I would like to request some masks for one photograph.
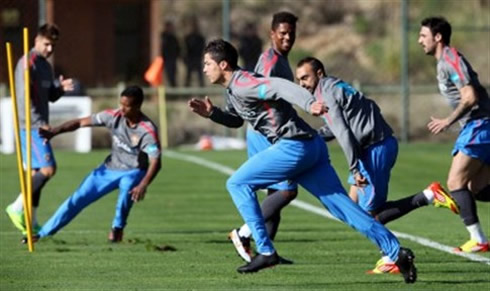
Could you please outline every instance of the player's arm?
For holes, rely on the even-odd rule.
[[[144,199],[146,191],[147,188],[154,179],[158,173],[161,169],[161,160],[159,155],[157,158],[150,158],[149,161],[149,166],[145,175],[141,181],[137,186],[130,190],[129,194],[131,195],[131,199],[136,202]]]
[[[290,81],[281,78],[273,77],[262,77],[260,76],[256,85],[252,86],[249,88],[240,88],[243,90],[250,90],[253,92],[245,92],[244,96],[258,96],[259,99],[264,100],[275,100],[282,99],[290,103],[298,106],[305,111],[313,115],[318,115],[326,111],[321,102],[317,102],[314,97],[309,91]]]
[[[231,128],[237,128],[242,126],[244,122],[242,118],[238,116],[231,105],[227,104],[224,110],[213,105],[210,99],[206,96],[204,100],[193,98],[188,102],[189,108],[195,113],[205,118],[208,118],[215,122]]]
[[[345,155],[348,163],[350,172],[355,176],[357,182],[362,182],[357,186],[361,186],[365,182],[359,171],[359,160],[361,149],[359,144],[355,138],[353,133],[344,117],[342,109],[338,101],[344,99],[344,94],[352,94],[339,87],[333,87],[328,92],[329,96],[325,98],[326,104],[329,108],[328,113],[324,114],[323,120],[328,124],[331,131],[335,136]]]
[[[444,131],[456,122],[473,108],[478,102],[478,97],[473,86],[469,84],[464,86],[459,89],[460,95],[461,97],[460,102],[453,112],[447,117],[443,119],[438,119],[431,116],[431,120],[428,125],[429,130],[434,134],[437,134]]]
[[[54,80],[52,84],[50,90],[49,99],[52,103],[53,102],[57,101],[66,91],[72,91],[74,88],[73,80],[71,78],[69,79],[65,79],[61,74],[58,79],[59,80]]]
[[[55,136],[66,132],[71,132],[76,130],[81,127],[85,127],[93,125],[92,124],[92,119],[90,116],[88,117],[70,120],[64,123],[59,126],[52,128],[39,128],[39,132],[40,136],[48,140],[49,140]]]

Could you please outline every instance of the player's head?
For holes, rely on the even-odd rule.
[[[143,101],[144,97],[143,90],[138,86],[129,86],[122,91],[120,97],[120,108],[123,116],[129,119],[136,118],[140,116],[141,112],[141,108]]]
[[[324,67],[321,61],[313,57],[305,57],[298,62],[296,72],[296,78],[298,79],[300,86],[304,88],[313,93],[317,86],[320,79],[326,75]]]
[[[59,30],[57,26],[53,24],[43,24],[39,29],[35,38],[34,43],[34,50],[44,57],[47,58],[52,54],[57,41],[59,37]]]
[[[287,55],[292,48],[294,44],[296,36],[296,23],[298,19],[294,14],[287,12],[279,12],[275,14],[274,13],[271,26],[270,37],[272,41],[273,48],[275,49],[283,55],[287,56]]]
[[[425,53],[429,55],[434,55],[438,44],[445,45],[449,45],[451,36],[451,26],[447,20],[443,17],[430,17],[423,20],[422,19],[418,42],[423,48]]]
[[[237,51],[233,46],[233,45],[226,41],[221,39],[217,39],[212,41],[207,44],[204,50],[204,64],[203,71],[211,83],[215,84],[219,84],[223,82],[224,78],[224,71],[232,72],[238,68],[238,55]]]

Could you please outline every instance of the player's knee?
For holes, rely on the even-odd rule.
[[[281,191],[281,193],[286,199],[290,201],[294,200],[297,196],[297,190],[283,190],[285,191]]]
[[[49,179],[49,178],[53,177],[56,173],[56,166],[52,166],[50,167],[45,167],[40,169],[40,172]]]
[[[449,177],[447,181],[447,186],[450,192],[451,191],[452,191],[468,187],[468,183],[463,181],[462,180],[457,178],[453,178]]]

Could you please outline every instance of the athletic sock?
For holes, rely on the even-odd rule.
[[[37,223],[37,211],[38,207],[33,207],[32,210],[32,220],[31,218],[32,223],[32,227],[34,227]]]
[[[475,223],[475,224],[467,226],[466,227],[468,231],[470,234],[471,239],[476,241],[479,243],[486,243],[488,240],[482,230],[480,223]]]
[[[475,195],[475,199],[479,201],[485,202],[489,202],[490,200],[490,185],[488,185],[480,191]]]
[[[434,199],[434,194],[431,190],[427,189],[426,189],[422,191],[424,192],[423,193],[426,198],[428,202],[428,204],[432,203]]]
[[[49,179],[48,177],[44,175],[41,171],[38,171],[33,175],[32,180],[32,192],[33,194],[32,199],[33,207],[38,207],[39,205],[40,198],[41,194],[41,190],[46,183]]]
[[[451,195],[454,199],[458,205],[460,209],[460,216],[466,226],[470,226],[479,222],[477,214],[476,202],[471,193],[467,188],[463,188],[455,191],[451,191]]]
[[[384,263],[389,263],[387,264],[392,263],[396,263],[388,256],[384,255],[382,258],[382,259]]]
[[[23,196],[21,192],[16,199],[11,205],[13,210],[17,212],[22,212],[23,210]]]
[[[261,208],[264,219],[269,237],[272,240],[274,240],[276,234],[279,226],[280,220],[280,213],[283,207],[289,204],[291,200],[285,197],[280,191],[276,191],[266,197],[261,204]]]
[[[422,191],[416,194],[396,201],[389,201],[384,204],[377,212],[375,216],[380,223],[385,224],[402,216],[419,207],[428,205],[428,200],[426,196]]]
[[[250,238],[252,233],[251,232],[251,231],[247,224],[245,224],[239,229],[238,234],[241,237]]]

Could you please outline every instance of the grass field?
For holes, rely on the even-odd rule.
[[[110,194],[86,209],[70,224],[53,237],[37,242],[34,253],[29,253],[25,245],[20,244],[20,234],[11,224],[3,210],[16,197],[19,188],[14,156],[0,155],[0,207],[4,214],[0,215],[0,290],[146,290],[150,289],[221,290],[243,289],[254,290],[300,290],[304,289],[339,290],[488,290],[490,286],[490,265],[451,254],[401,238],[401,244],[415,251],[419,277],[415,285],[406,285],[398,275],[368,275],[363,272],[373,267],[379,256],[378,250],[364,237],[342,224],[290,205],[283,211],[282,222],[275,244],[280,254],[295,261],[295,265],[279,266],[251,275],[240,275],[235,270],[242,263],[225,237],[231,229],[241,225],[241,220],[225,188],[226,175],[212,169],[170,157],[163,157],[163,170],[151,186],[145,200],[134,207],[125,233],[124,242],[116,245],[107,243],[107,236],[114,212],[116,193]],[[418,144],[401,146],[398,162],[393,172],[389,198],[396,199],[417,192],[434,180],[445,181],[449,162],[450,145]],[[467,240],[468,235],[458,216],[445,209],[436,209],[430,206],[418,210],[387,226],[392,230],[428,239],[447,246],[456,246]],[[103,160],[107,152],[93,152],[88,155],[57,151],[56,155],[59,167],[58,173],[44,190],[38,217],[42,223],[78,185],[86,174]],[[179,153],[200,157],[233,168],[239,166],[246,158],[244,151],[209,152],[181,152]],[[338,147],[332,146],[330,150],[333,162],[344,182],[347,174],[345,158]],[[478,208],[481,222],[486,233],[490,235],[490,204],[479,203]],[[298,199],[317,206],[321,205],[305,191],[301,191]],[[159,251],[163,246],[173,246],[177,251]],[[490,253],[478,255],[490,260]]]

